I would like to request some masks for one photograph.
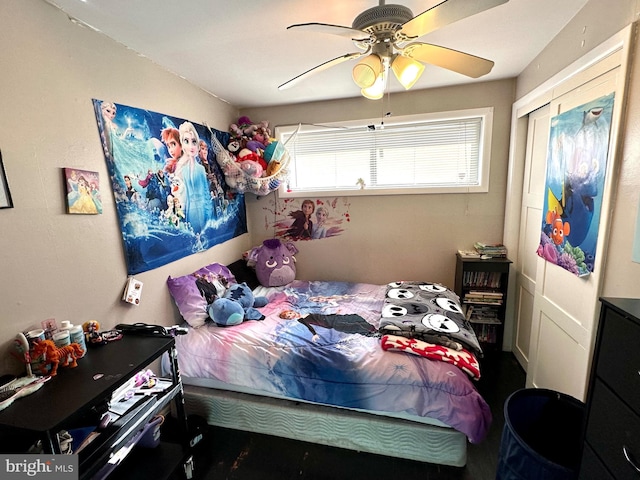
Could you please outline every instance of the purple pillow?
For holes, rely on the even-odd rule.
[[[196,328],[202,326],[209,317],[208,306],[216,297],[219,286],[225,286],[232,283],[236,283],[235,277],[226,266],[217,263],[213,263],[185,276],[173,278],[169,276],[166,283],[181,315],[190,326]]]

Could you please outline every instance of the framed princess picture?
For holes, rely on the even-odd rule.
[[[72,168],[63,168],[66,190],[66,201],[67,213],[74,214],[102,214],[102,205],[99,182],[99,176],[98,172],[83,170]]]

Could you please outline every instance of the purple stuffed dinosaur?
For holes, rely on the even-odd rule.
[[[290,242],[283,243],[278,239],[266,239],[261,246],[253,248],[250,252],[249,256],[249,260],[255,263],[256,276],[261,285],[268,287],[281,286],[286,285],[294,280],[296,275],[295,257],[294,256],[298,251],[294,243]]]

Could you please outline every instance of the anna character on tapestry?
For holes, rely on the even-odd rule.
[[[210,148],[212,133],[223,145],[228,142],[229,133],[215,130],[186,120],[132,107],[94,99],[93,104],[115,199],[124,243],[129,275],[153,269],[191,254],[204,250],[247,232],[244,197],[230,191],[215,159],[199,156],[203,141]]]

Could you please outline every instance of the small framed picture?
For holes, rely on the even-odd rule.
[[[1,153],[0,151],[0,208],[13,208],[13,204],[7,180]]]
[[[102,205],[100,188],[99,183],[99,176],[98,172],[83,170],[72,168],[63,168],[66,187],[67,212],[71,214],[102,214]]]

